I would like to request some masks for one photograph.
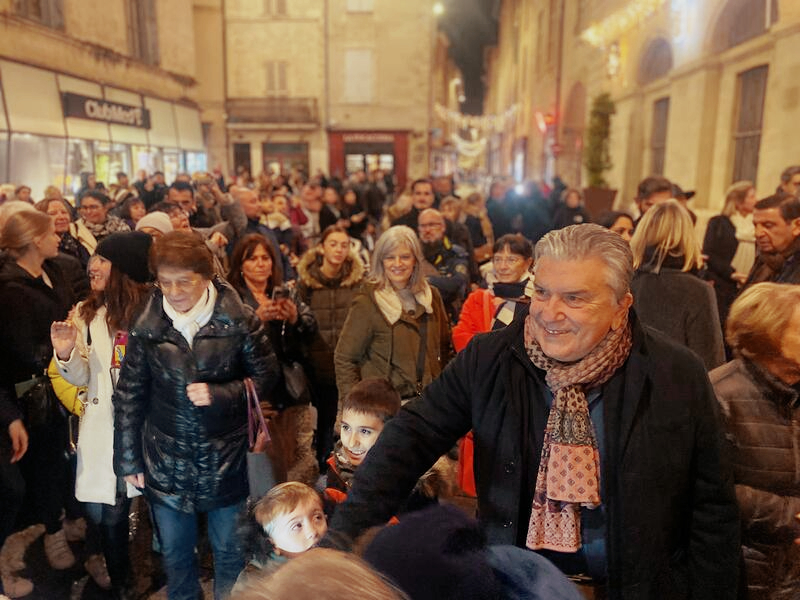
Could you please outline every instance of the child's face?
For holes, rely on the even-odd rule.
[[[340,436],[345,453],[354,467],[360,465],[377,440],[384,426],[383,421],[376,416],[348,409],[344,409],[342,417]]]
[[[316,545],[327,530],[327,523],[322,507],[321,502],[310,500],[301,503],[291,512],[282,514],[276,517],[270,539],[279,554],[290,557],[303,553]]]

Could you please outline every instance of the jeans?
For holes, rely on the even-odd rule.
[[[201,593],[198,562],[195,550],[197,542],[197,513],[183,513],[154,502],[152,507],[162,547],[164,567],[167,577],[168,600],[197,600]],[[236,533],[238,517],[244,506],[244,501],[214,510],[208,512],[208,533],[213,553],[214,563],[214,599],[221,600],[228,596],[239,574],[244,566],[244,559]]]
[[[84,503],[85,512],[92,524],[87,534],[87,547],[91,546],[92,538],[99,534],[100,547],[106,560],[107,568],[114,590],[121,590],[129,585],[131,573],[129,554],[129,513],[131,502],[124,492],[117,494],[116,502],[114,506],[98,503]]]

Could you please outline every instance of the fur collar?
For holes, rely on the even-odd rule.
[[[322,275],[321,270],[323,258],[321,252],[316,248],[312,248],[303,255],[296,268],[300,281],[310,289],[322,289],[333,286],[326,284],[330,281]],[[353,249],[351,248],[342,268],[342,277],[337,287],[352,288],[360,283],[365,273],[364,265]]]

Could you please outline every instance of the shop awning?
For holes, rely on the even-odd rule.
[[[68,138],[80,138],[108,142],[110,140],[108,123],[70,117],[65,117],[65,121]],[[102,98],[102,89],[100,85],[92,82],[63,75],[57,75],[59,92],[71,92],[96,98]]]
[[[111,124],[110,129],[112,142],[117,143],[125,143],[146,146],[148,145],[148,133],[146,129],[116,124]],[[105,87],[105,98],[110,101],[133,106],[142,106],[142,97],[138,94],[109,87]]]
[[[184,150],[193,151],[204,151],[204,147],[201,123],[198,110],[177,104],[174,106],[177,125],[179,147]]]
[[[150,110],[150,119],[151,127],[148,133],[149,145],[158,147],[175,148],[179,147],[177,136],[177,131],[172,103],[148,97],[145,97],[145,107]]]
[[[19,132],[64,137],[66,134],[59,93],[55,73],[6,61],[0,61],[0,75],[4,89],[10,129],[15,132]]]

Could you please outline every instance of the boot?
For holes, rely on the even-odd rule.
[[[76,560],[67,542],[65,533],[63,529],[52,535],[46,534],[44,538],[44,545],[46,556],[51,567],[58,570],[70,569],[75,564]]]
[[[95,582],[101,589],[110,590],[112,586],[110,577],[107,568],[105,559],[102,554],[93,554],[85,561],[84,566],[86,570]]]
[[[87,525],[86,521],[83,517],[75,519],[63,519],[62,523],[62,527],[65,533],[67,542],[74,542],[83,541],[86,539]]]
[[[33,583],[29,580],[10,573],[1,575],[3,589],[3,593],[10,599],[21,598],[32,593],[33,589]]]

